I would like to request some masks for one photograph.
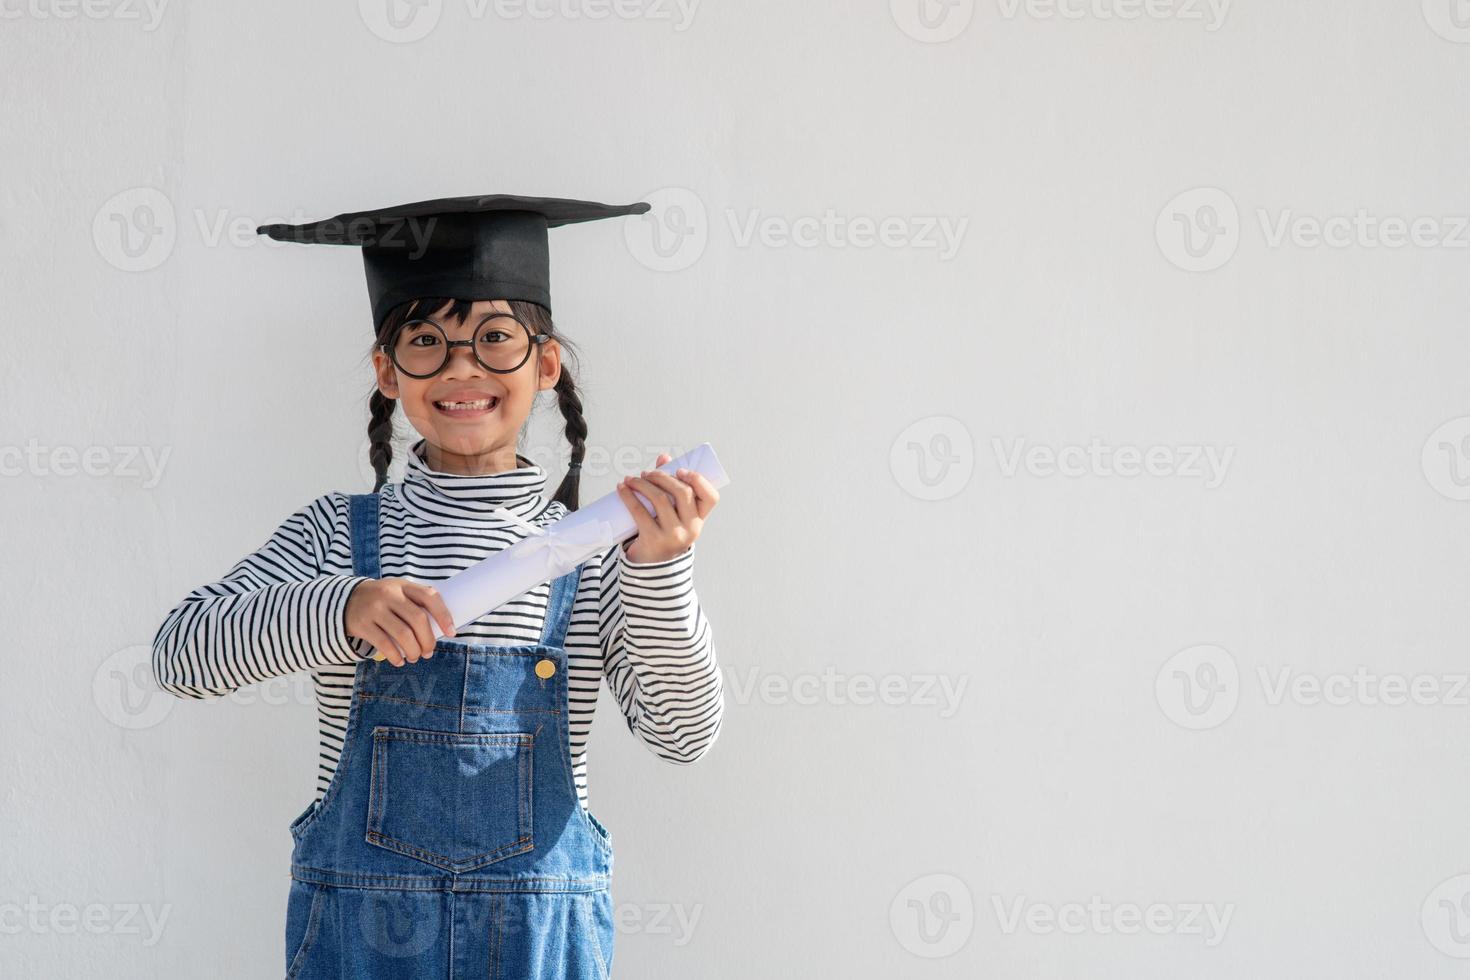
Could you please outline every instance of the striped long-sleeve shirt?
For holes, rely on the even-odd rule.
[[[152,666],[159,687],[180,697],[210,699],[272,677],[310,670],[316,696],[320,746],[316,798],[323,797],[341,754],[357,661],[373,653],[372,645],[345,633],[345,610],[349,593],[363,578],[352,574],[348,494],[324,493],[285,520],[258,550],[242,559],[221,579],[196,588],[168,613],[153,639]],[[605,677],[631,731],[661,758],[673,763],[691,763],[709,750],[719,731],[725,703],[711,628],[697,600],[693,582],[694,544],[682,554],[664,562],[633,563],[619,544],[586,560],[567,634],[570,748],[579,800],[587,807],[586,744],[601,683]],[[519,468],[486,475],[453,474],[430,469],[423,458],[423,439],[411,446],[402,482],[385,484],[381,492],[381,576],[439,581],[516,542],[527,532],[491,513],[501,506],[534,525],[545,526],[567,514],[564,504],[544,500],[547,471],[521,456]],[[455,639],[498,644],[535,644],[540,638],[550,585],[545,583],[455,631]]]

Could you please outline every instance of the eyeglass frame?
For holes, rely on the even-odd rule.
[[[392,338],[377,345],[389,358],[395,368],[410,377],[420,380],[431,378],[441,373],[448,367],[455,347],[466,346],[471,348],[472,356],[480,366],[493,373],[508,374],[520,370],[528,362],[533,349],[551,339],[551,335],[546,333],[532,333],[530,326],[512,313],[493,311],[486,314],[477,322],[471,338],[463,340],[451,340],[444,325],[432,317],[422,316],[409,319],[395,329]],[[528,347],[521,361],[514,368],[497,368],[487,364],[479,356],[474,342],[481,329],[490,319],[510,318],[523,328],[529,339]],[[442,335],[446,345],[444,357],[439,367],[429,374],[419,375],[407,370],[398,362],[393,349],[399,336],[412,324],[426,323],[436,328]]]

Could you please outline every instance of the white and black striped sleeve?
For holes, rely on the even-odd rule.
[[[326,493],[285,520],[260,549],[240,560],[223,579],[195,588],[168,613],[152,641],[152,666],[156,682],[165,691],[184,698],[206,699],[220,697],[248,684],[325,665],[353,663],[371,649],[346,635],[345,612],[348,595],[365,577],[340,574],[318,574],[334,534],[347,534],[346,495]]]
[[[710,626],[698,602],[693,583],[693,562],[697,542],[680,555],[662,562],[635,563],[628,559],[621,543],[603,556],[601,618],[604,672],[631,730],[653,753],[670,762],[688,765],[706,753],[718,735],[724,708],[723,685]]]

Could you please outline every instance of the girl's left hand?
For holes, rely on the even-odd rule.
[[[627,558],[636,563],[652,563],[668,560],[685,552],[699,536],[705,519],[719,501],[719,494],[706,478],[696,471],[681,469],[674,475],[656,469],[643,471],[641,477],[626,477],[616,487],[640,532],[622,545]],[[635,489],[654,506],[656,513],[652,516],[634,494]],[[673,458],[667,453],[658,456],[655,466],[662,466]]]

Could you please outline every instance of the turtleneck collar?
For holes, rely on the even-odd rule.
[[[403,479],[399,486],[399,496],[407,509],[430,522],[444,524],[476,524],[504,526],[509,523],[491,514],[497,507],[505,507],[520,518],[530,519],[544,509],[543,496],[548,477],[544,468],[517,454],[518,468],[488,474],[470,475],[442,472],[430,468],[424,457],[426,440],[421,438],[410,447]]]

